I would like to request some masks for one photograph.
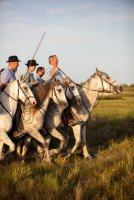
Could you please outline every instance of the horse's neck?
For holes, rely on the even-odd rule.
[[[15,91],[15,86],[13,82],[9,87],[8,85],[5,89],[5,92],[2,92],[1,96],[1,100],[0,100],[2,104],[11,115],[13,116],[15,115],[18,103],[17,98],[18,93],[17,95],[17,88]],[[15,98],[16,100],[16,101],[14,100]],[[13,96],[13,100],[12,98]]]
[[[47,108],[49,104],[50,100],[50,99],[52,96],[52,89],[49,93],[49,94],[45,100],[43,102],[40,108],[45,111]]]
[[[89,110],[91,111],[93,107],[94,106],[98,96],[98,86],[96,80],[95,82],[93,78],[89,78],[91,79],[89,80],[88,81],[84,83],[83,87],[80,92],[81,92],[82,96],[83,96],[83,100],[86,105],[88,109]]]

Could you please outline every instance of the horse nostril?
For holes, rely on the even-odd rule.
[[[79,106],[80,105],[82,101],[81,98],[77,98],[77,102]]]
[[[66,107],[67,107],[67,103],[65,102],[63,102],[63,106]]]

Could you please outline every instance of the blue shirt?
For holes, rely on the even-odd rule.
[[[63,81],[63,78],[61,72],[59,71],[56,72],[52,78],[50,75],[50,74],[53,69],[52,65],[51,67],[50,65],[49,67],[45,69],[45,79],[46,81],[52,79],[56,77],[57,78],[62,81]]]
[[[40,85],[44,82],[42,78],[40,76],[36,75],[35,80],[38,81],[39,85]]]
[[[12,82],[16,80],[15,72],[12,70],[8,68],[5,68],[1,73],[0,78],[2,79],[0,81],[3,83],[8,83]]]

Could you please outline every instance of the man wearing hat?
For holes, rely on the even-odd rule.
[[[38,64],[37,62],[36,64],[36,60],[28,60],[28,62],[24,65],[27,65],[28,69],[26,73],[25,73],[23,78],[26,83],[28,83],[31,88],[32,88],[38,85],[38,81],[35,81],[34,77],[33,72]]]
[[[16,80],[15,72],[16,72],[19,65],[19,62],[21,62],[18,58],[17,56],[13,55],[14,56],[10,56],[7,62],[8,62],[8,67],[3,70],[2,71],[0,76],[1,80],[0,81],[3,86],[4,87],[8,86],[7,85],[15,80]]]
[[[32,73],[35,69],[38,64],[37,62],[36,64],[36,60],[28,60],[28,62],[24,65],[27,65],[28,69],[27,71],[23,76],[23,80],[27,83],[28,83],[30,88],[32,89],[36,86],[38,85],[38,81],[35,81],[33,73]],[[19,125],[19,121],[21,116],[21,110],[19,106],[17,111],[16,118],[16,125],[15,130],[13,134],[15,137],[19,136],[20,132],[21,134],[22,132],[23,131],[18,129]]]

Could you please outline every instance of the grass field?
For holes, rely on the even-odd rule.
[[[20,162],[10,155],[6,162],[0,165],[0,199],[7,200],[17,199],[44,200],[111,200],[134,200],[134,88],[125,88],[120,98],[106,99],[101,100],[97,106],[93,111],[91,120],[87,127],[87,141],[90,152],[94,158],[91,162],[83,160],[81,156],[80,149],[67,161],[60,155],[54,159],[54,162],[50,165],[43,163],[36,157],[36,153],[34,153],[34,161],[28,161],[25,165]]]

